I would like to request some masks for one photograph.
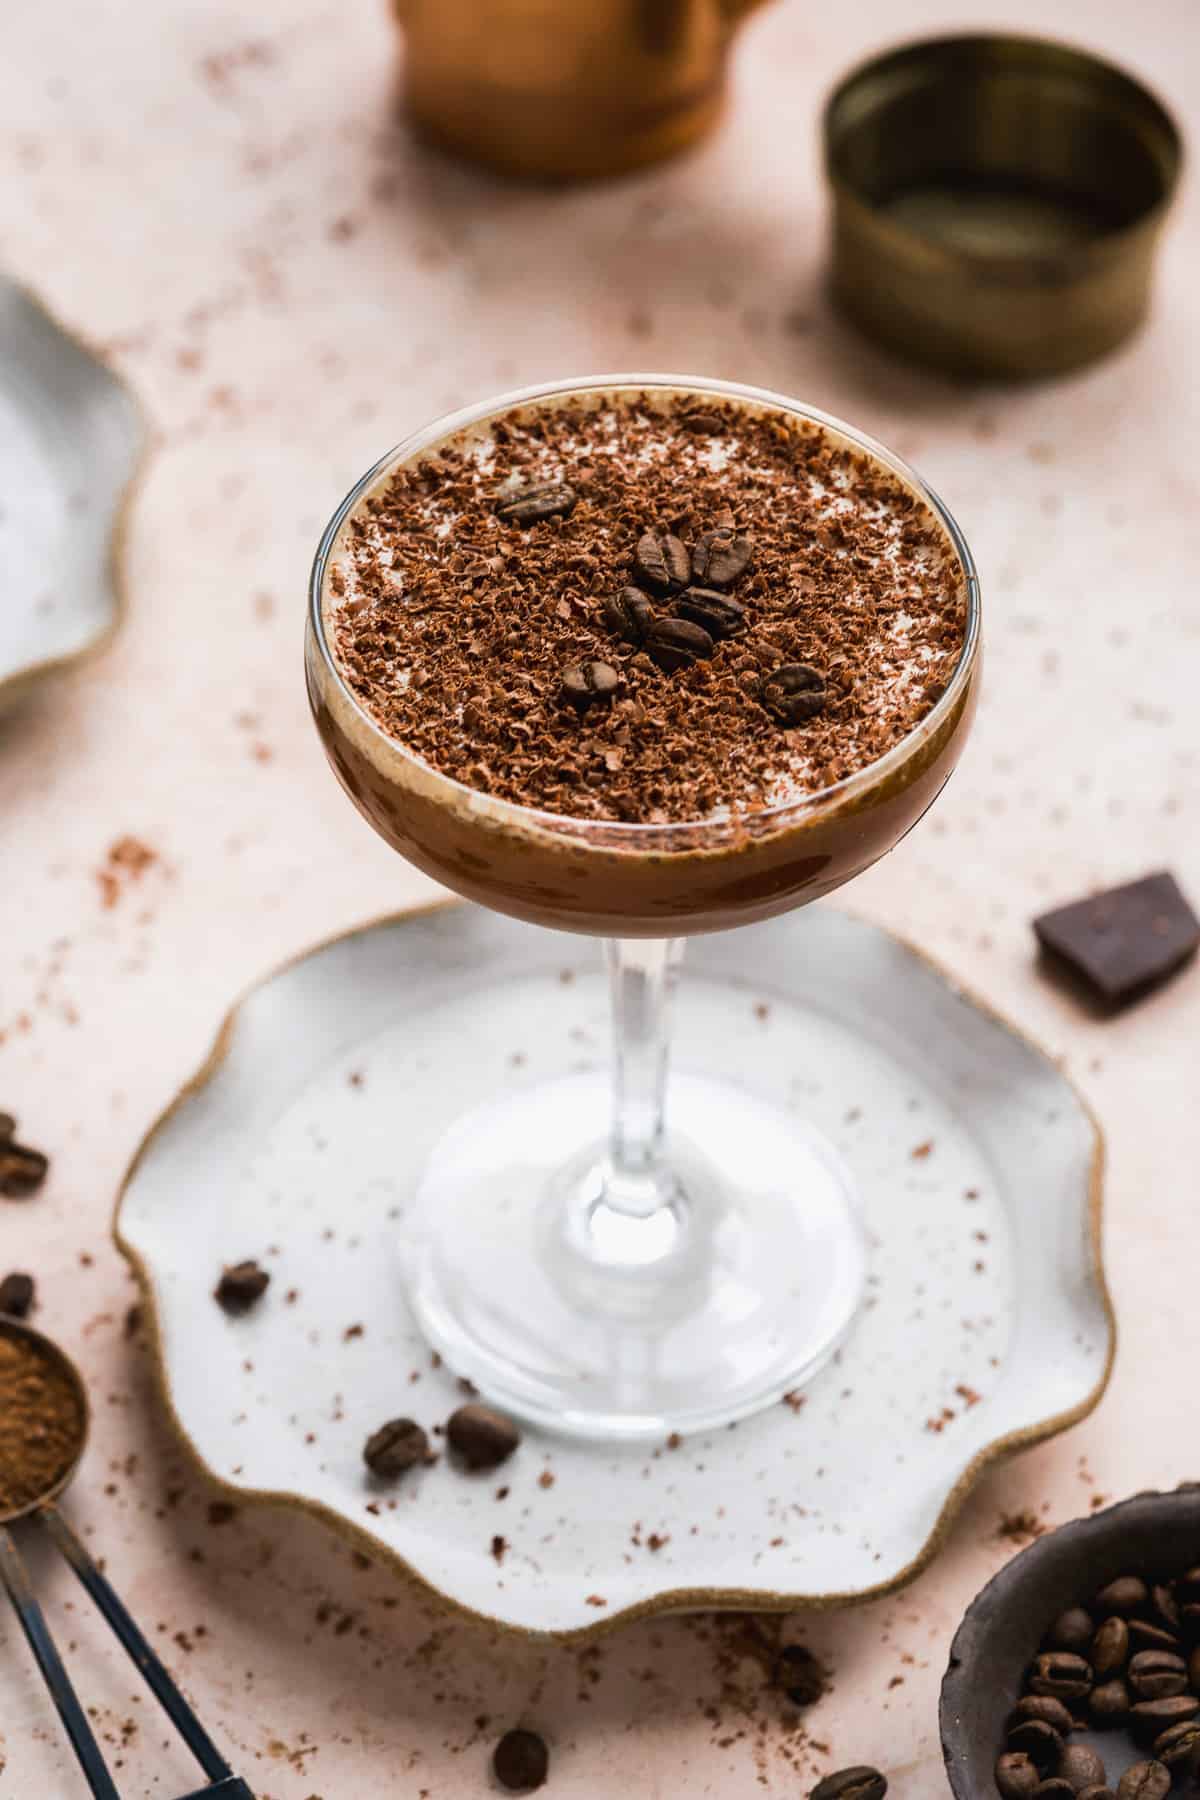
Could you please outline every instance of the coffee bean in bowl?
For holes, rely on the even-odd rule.
[[[975,1599],[955,1637],[941,1698],[941,1734],[948,1778],[955,1800],[1067,1800],[1162,1800],[1200,1777],[1200,1597],[1197,1550],[1200,1545],[1200,1487],[1189,1485],[1171,1493],[1144,1494],[1044,1535],[1013,1558]]]
[[[888,1789],[887,1780],[879,1771],[868,1766],[856,1765],[836,1772],[826,1777],[811,1790],[809,1800],[884,1800]]]

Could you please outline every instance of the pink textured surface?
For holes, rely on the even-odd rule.
[[[79,1356],[96,1398],[96,1434],[70,1508],[234,1761],[264,1798],[484,1794],[493,1732],[522,1717],[554,1740],[553,1794],[588,1797],[623,1785],[661,1800],[803,1793],[797,1769],[872,1759],[890,1768],[896,1800],[941,1792],[934,1699],[951,1632],[971,1594],[1008,1554],[997,1521],[1022,1507],[1058,1522],[1105,1496],[1193,1476],[1194,1175],[1200,1156],[1193,1055],[1200,976],[1194,973],[1117,1023],[1096,1024],[1033,972],[1028,916],[1051,901],[1167,863],[1200,895],[1196,728],[1199,416],[1186,359],[1200,320],[1200,235],[1194,191],[1185,192],[1165,247],[1155,320],[1139,342],[1105,366],[1058,385],[1001,393],[952,385],[888,362],[832,322],[822,293],[823,213],[813,128],[820,93],[847,64],[899,30],[894,7],[777,4],[746,29],[727,128],[698,155],[645,177],[578,195],[511,189],[416,149],[394,119],[394,39],[381,5],[90,7],[12,9],[0,75],[5,262],[130,378],[152,418],[158,444],[131,527],[129,626],[111,654],[1,721],[0,1100],[56,1158],[42,1197],[0,1210],[0,1264],[33,1268],[44,1293],[39,1321]],[[945,494],[975,547],[989,608],[989,684],[975,741],[936,816],[850,896],[852,905],[916,937],[1059,1054],[1101,1113],[1110,1144],[1108,1258],[1124,1339],[1110,1396],[1090,1423],[985,1481],[934,1569],[898,1600],[792,1625],[835,1669],[835,1692],[808,1721],[822,1748],[799,1748],[779,1722],[750,1664],[731,1678],[703,1621],[645,1624],[586,1652],[516,1644],[452,1623],[305,1521],[249,1510],[218,1529],[158,1413],[144,1353],[121,1334],[132,1286],[106,1232],[117,1180],[146,1124],[201,1058],[228,999],[265,968],[319,937],[429,892],[360,825],[324,768],[301,695],[299,640],[306,566],[320,525],[350,480],[389,443],[438,410],[519,381],[631,365],[700,370],[788,389],[894,442]],[[86,1698],[119,1757],[123,1793],[167,1799],[189,1788],[193,1771],[66,1580],[44,1572]],[[1151,0],[1135,9],[1062,0],[1054,28],[1132,63],[1191,121],[1200,91],[1200,45],[1189,0]],[[25,1651],[0,1622],[0,1797],[82,1793]],[[127,831],[162,858],[105,909],[94,871]],[[913,0],[902,30],[995,21],[983,0]],[[1039,29],[1046,8],[1018,0],[1007,22]]]

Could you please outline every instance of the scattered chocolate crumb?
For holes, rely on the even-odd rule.
[[[505,1537],[496,1533],[491,1539],[490,1550],[491,1555],[498,1565],[502,1563],[505,1554],[509,1546]]]
[[[1028,1509],[1023,1509],[1016,1512],[1002,1516],[997,1527],[996,1535],[998,1539],[1018,1545],[1025,1545],[1039,1538],[1047,1529],[1035,1513]]]
[[[225,1268],[214,1292],[214,1297],[227,1313],[235,1315],[247,1312],[264,1294],[271,1280],[270,1273],[260,1267],[256,1260],[248,1259]]]
[[[554,1486],[556,1478],[553,1472],[548,1469],[543,1469],[538,1476],[538,1485],[544,1489],[548,1489]]]
[[[529,1730],[517,1728],[506,1732],[495,1747],[492,1760],[492,1768],[497,1781],[506,1791],[520,1793],[535,1791],[546,1783],[549,1765],[548,1748],[540,1735]]]
[[[799,1390],[791,1390],[782,1396],[782,1403],[795,1413],[800,1412],[807,1402],[807,1395]]]
[[[596,1608],[604,1608],[608,1603],[606,1598],[597,1594],[591,1594],[586,1597],[585,1603],[589,1606]]]
[[[28,1317],[35,1304],[36,1291],[33,1278],[26,1273],[14,1272],[5,1276],[0,1282],[0,1313],[22,1320]]]
[[[471,1470],[489,1470],[498,1466],[512,1455],[521,1441],[519,1431],[513,1422],[491,1408],[475,1403],[458,1408],[446,1423],[446,1435],[451,1447]]]
[[[356,1323],[347,1327],[343,1333],[343,1341],[347,1342],[364,1337],[365,1327],[360,1323]]]
[[[933,1152],[934,1144],[932,1140],[928,1140],[913,1148],[910,1154],[912,1160],[924,1160]]]
[[[657,1552],[663,1549],[670,1541],[670,1535],[653,1532],[646,1537],[646,1547],[652,1552]]]

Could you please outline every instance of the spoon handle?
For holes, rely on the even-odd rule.
[[[26,1569],[11,1535],[5,1527],[0,1526],[0,1579],[8,1592],[34,1656],[42,1672],[95,1800],[121,1800],[99,1747],[50,1634],[44,1615],[32,1591]]]
[[[124,1605],[57,1507],[51,1503],[36,1515],[67,1560],[211,1782],[227,1782],[233,1773]]]

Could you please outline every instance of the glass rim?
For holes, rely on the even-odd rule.
[[[403,438],[352,485],[322,532],[310,573],[308,623],[324,665],[340,693],[375,740],[430,779],[469,801],[474,809],[528,827],[533,824],[561,835],[624,837],[642,843],[725,833],[734,836],[779,827],[810,814],[829,812],[885,779],[935,733],[952,712],[974,669],[980,638],[980,587],[973,557],[956,520],[939,496],[905,460],[874,438],[821,409],[772,390],[733,381],[664,373],[621,373],[561,379],[519,388],[441,415]],[[555,812],[500,798],[442,772],[381,728],[352,691],[334,655],[325,630],[323,598],[327,565],[344,523],[357,504],[385,472],[460,431],[511,410],[563,395],[625,390],[706,395],[744,401],[830,429],[898,475],[929,506],[945,530],[960,565],[966,591],[967,614],[960,654],[941,698],[886,754],[828,786],[762,807],[741,810],[726,817],[675,821],[628,821]]]

